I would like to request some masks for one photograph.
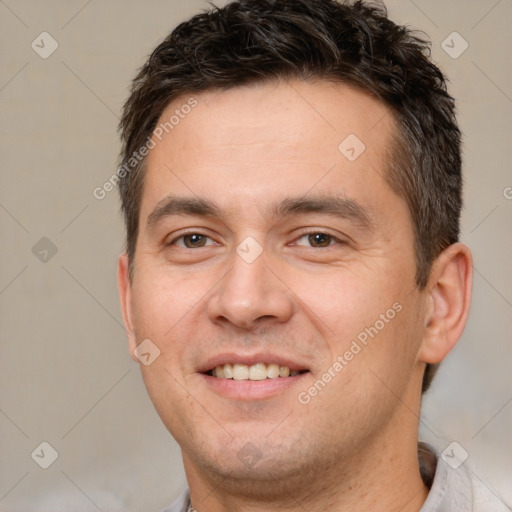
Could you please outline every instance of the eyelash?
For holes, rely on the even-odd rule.
[[[308,236],[320,234],[329,237],[331,242],[328,246],[324,247],[318,247],[308,246],[309,248],[316,249],[327,249],[327,248],[337,244],[344,244],[344,242],[334,235],[327,231],[317,230],[306,231],[301,233],[295,240],[295,242],[305,237],[310,237]]]
[[[295,242],[305,237],[312,235],[320,234],[325,235],[331,238],[332,243],[325,247],[317,247],[309,246],[309,248],[316,249],[325,249],[333,245],[340,244],[347,244],[344,241],[333,235],[327,231],[317,230],[303,231],[299,236],[295,238]],[[177,241],[181,240],[188,236],[194,235],[198,235],[207,238],[216,243],[211,237],[202,233],[198,231],[190,231],[186,232],[175,238],[170,242],[165,245],[170,246],[176,245]],[[188,249],[192,250],[192,248],[182,247],[180,248]],[[202,248],[206,246],[201,246],[197,248]],[[212,243],[207,246],[213,245]]]
[[[214,241],[211,237],[198,231],[191,231],[183,233],[168,243],[166,243],[166,246],[171,246],[176,245],[176,242],[183,239],[188,236],[195,235],[199,235],[199,236],[207,238],[213,241]],[[180,247],[185,249],[189,249],[191,248],[184,247]],[[201,248],[203,247],[198,247]]]

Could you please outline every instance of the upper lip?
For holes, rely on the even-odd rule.
[[[264,352],[251,354],[242,354],[239,352],[226,352],[211,357],[203,364],[199,367],[198,371],[202,373],[208,372],[218,366],[221,366],[225,364],[243,364],[249,366],[259,363],[273,364],[272,363],[288,367],[292,371],[308,370],[307,364],[303,364],[288,357],[268,352]]]

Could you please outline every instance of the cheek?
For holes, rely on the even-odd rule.
[[[388,313],[384,320],[395,317],[396,312],[393,308],[393,304],[400,300],[401,291],[395,280],[382,278],[390,272],[360,272],[345,268],[340,268],[323,275],[305,274],[296,277],[293,290],[304,305],[303,312],[309,316],[311,322],[327,337],[337,340],[342,344],[357,337],[360,333],[377,322],[381,323],[380,319],[381,315]]]
[[[138,279],[134,284],[134,321],[138,337],[143,336],[160,340],[164,343],[169,339],[174,338],[173,334],[183,321],[189,316],[194,314],[205,294],[205,283],[191,275],[183,277],[169,275],[171,274],[158,268],[153,271],[140,272]]]
[[[308,316],[308,320],[322,336],[325,350],[324,371],[328,371],[335,361],[341,362],[343,369],[336,373],[340,391],[351,389],[355,396],[359,396],[358,390],[362,388],[384,387],[377,377],[399,388],[404,386],[414,365],[421,338],[416,295],[410,293],[413,287],[407,279],[400,280],[392,269],[364,273],[340,269],[327,276],[311,276],[297,280],[296,294],[305,306],[301,310]],[[403,368],[400,376],[397,368]]]
[[[351,374],[362,376],[367,383],[363,387],[376,397],[377,401],[388,399],[394,402],[397,396],[403,396],[410,384],[410,380],[415,369],[418,350],[421,344],[422,336],[418,306],[413,298],[409,295],[388,305],[377,312],[376,316],[355,336],[355,342],[361,349],[357,356],[354,356],[353,368],[349,368]],[[358,388],[362,384],[357,382]]]
[[[166,428],[174,435],[180,433],[183,437],[190,429],[190,424],[194,423],[197,405],[193,399],[191,394],[187,392],[186,384],[178,373],[178,368],[171,366],[168,358],[163,354],[148,367],[141,366],[142,375],[147,392],[152,402],[154,407]],[[188,411],[186,415],[182,411]]]
[[[413,307],[398,301],[368,302],[362,299],[349,303],[345,311],[338,314],[339,328],[335,336],[328,338],[331,362],[322,370],[323,374],[314,375],[315,381],[329,379],[330,383],[319,393],[313,406],[318,410],[332,410],[332,416],[328,421],[338,428],[342,426],[350,431],[350,425],[358,425],[361,435],[374,428],[398,406],[405,399],[415,365],[420,340],[417,323],[414,315]],[[328,374],[329,370],[336,376],[331,380]],[[362,310],[366,303],[367,309]]]

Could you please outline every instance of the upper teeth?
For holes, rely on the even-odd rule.
[[[240,380],[263,380],[267,378],[287,377],[297,375],[300,371],[292,371],[286,366],[281,366],[277,364],[272,364],[258,363],[250,366],[243,364],[226,364],[215,367],[212,371],[213,377]]]

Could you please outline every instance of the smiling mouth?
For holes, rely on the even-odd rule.
[[[295,370],[291,371],[289,367],[273,363],[268,364],[264,363],[257,363],[252,365],[238,364],[239,363],[231,364],[226,364],[217,366],[204,374],[221,379],[244,380],[260,381],[267,379],[274,379],[291,377],[308,372],[308,370]]]

